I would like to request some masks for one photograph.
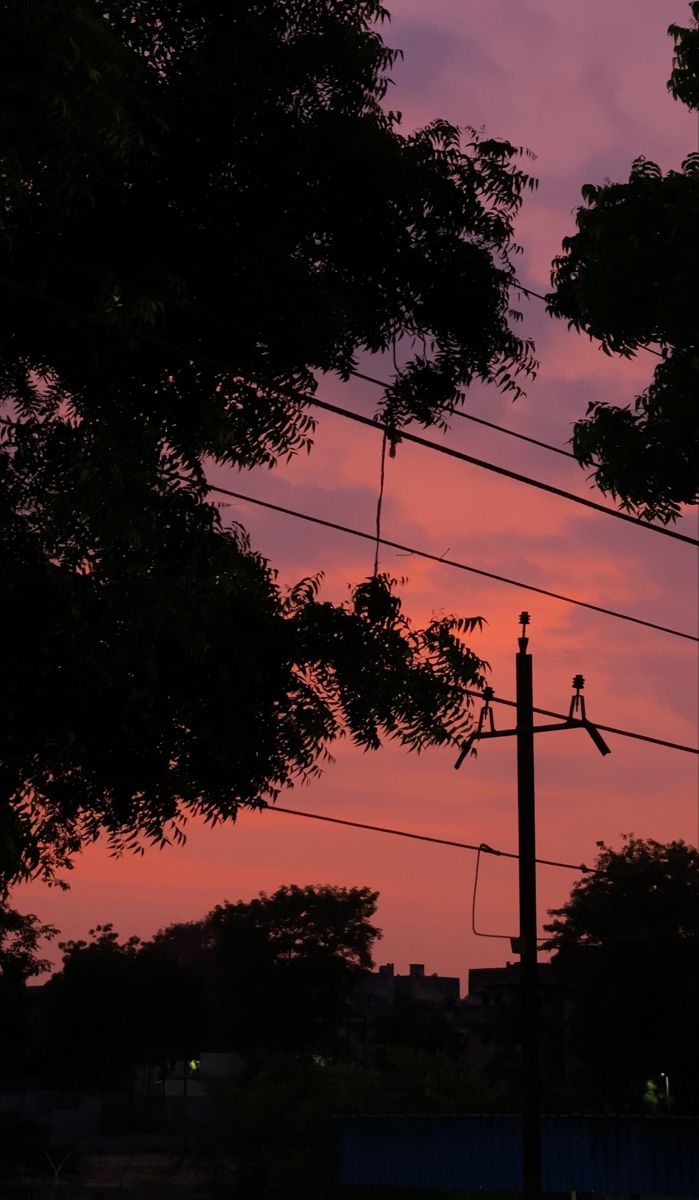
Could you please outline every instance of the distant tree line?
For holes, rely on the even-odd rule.
[[[649,1077],[659,1078],[662,1072],[669,1078],[676,1110],[699,1111],[699,1089],[695,1066],[699,1057],[699,851],[682,841],[662,843],[626,835],[618,851],[600,842],[595,869],[577,881],[566,904],[551,913],[549,946],[569,996],[571,1046],[576,1058],[574,1090],[596,1106],[619,1107],[639,1102]]]
[[[367,888],[301,887],[293,885],[245,903],[222,903],[201,920],[171,925],[146,942],[134,936],[123,940],[109,923],[94,927],[86,940],[62,942],[63,966],[41,989],[24,989],[33,1007],[34,1033],[23,1045],[19,1038],[2,1066],[5,1076],[21,1071],[68,1088],[105,1092],[131,1086],[138,1070],[147,1064],[166,1073],[168,1062],[196,1057],[202,1049],[238,1052],[247,1056],[290,1050],[334,1050],[335,1033],[354,976],[372,966],[371,948],[380,931],[371,923],[378,895]],[[12,964],[19,952],[6,940],[4,985],[8,993],[19,980]],[[37,925],[36,918],[23,918],[35,933],[56,932]]]
[[[373,966],[373,951],[382,931],[374,924],[378,894],[367,887],[287,886],[245,902],[223,902],[199,920],[170,925],[148,940],[122,939],[110,924],[96,925],[85,940],[62,942],[63,964],[41,989],[25,986],[49,966],[39,953],[42,941],[57,931],[4,905],[0,920],[0,979],[5,1009],[15,1027],[0,1064],[5,1081],[24,1075],[78,1090],[107,1091],[131,1086],[145,1065],[166,1072],[168,1063],[196,1058],[202,1050],[231,1051],[254,1063],[274,1054],[318,1054],[330,1062],[356,1057],[357,1043],[348,1037],[348,1022],[359,1011],[356,982]],[[617,851],[601,842],[596,866],[575,884],[568,902],[551,913],[549,950],[568,997],[568,1039],[574,1062],[573,1087],[592,1101],[623,1106],[640,1097],[645,1075],[662,1070],[673,1078],[679,1104],[689,1103],[697,1091],[688,1064],[699,1047],[695,1015],[699,1008],[699,854],[684,842],[661,843],[626,836]],[[374,1021],[373,1042],[459,1056],[459,1040],[444,1013],[418,1005],[404,1005]]]
[[[197,1059],[202,1050],[239,1052],[243,1072],[214,1089],[210,1123],[187,1143],[186,1154],[220,1163],[233,1154],[240,1167],[240,1197],[327,1196],[337,1151],[335,1115],[342,1112],[512,1111],[518,1101],[518,1059],[504,1050],[485,1068],[474,1071],[463,1058],[457,1030],[443,1011],[418,1004],[398,1006],[374,1020],[368,1043],[347,1036],[357,1010],[357,982],[373,965],[373,950],[382,933],[374,922],[378,893],[366,887],[289,886],[246,902],[223,902],[199,920],[171,925],[148,940],[121,938],[109,923],[93,927],[87,939],[62,943],[63,965],[41,989],[28,986],[49,966],[39,950],[57,930],[5,905],[0,914],[0,994],[8,1032],[0,1065],[3,1090],[25,1086],[98,1093],[142,1089],[146,1070],[153,1082],[166,1079],[174,1064]],[[568,902],[551,913],[549,949],[566,998],[568,1063],[564,1076],[545,1065],[545,1105],[553,1110],[666,1112],[659,1084],[662,1072],[668,1079],[673,1112],[699,1112],[697,1012],[699,1008],[699,852],[682,841],[663,843],[626,836],[618,850],[601,843],[595,867],[575,883]],[[502,1044],[511,1043],[511,1014],[503,1013]]]

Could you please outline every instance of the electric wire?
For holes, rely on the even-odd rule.
[[[478,930],[476,923],[476,915],[477,893],[479,878],[481,852],[488,852],[488,845],[482,842],[477,849],[474,877],[471,908],[471,925],[472,931],[475,936],[489,938],[499,940],[511,940],[512,935],[485,932]]]
[[[691,634],[581,600],[479,568],[389,539],[382,536],[380,540],[382,544],[406,554],[412,555],[542,595],[608,616],[636,624],[650,629],[697,643],[699,636]],[[209,490],[298,519],[372,542],[376,542],[376,535],[335,522],[219,486],[209,485]]]
[[[507,428],[498,424],[454,408],[447,408],[449,415],[468,421],[482,425],[512,437],[571,459],[577,463],[578,461],[572,453],[559,447],[513,430]],[[385,390],[390,386],[388,382],[353,369],[351,375],[380,387]]]
[[[682,752],[699,755],[699,748],[690,746],[600,723],[596,719],[593,723],[596,729],[606,732],[660,746]],[[562,713],[533,706],[533,713],[558,718],[564,721],[569,720],[569,714]],[[516,701],[502,698],[496,695],[491,695],[489,702],[502,704],[513,708],[517,708]],[[467,688],[465,694],[474,698],[483,699],[481,692]]]
[[[399,837],[468,851],[477,853],[471,907],[471,927],[475,936],[505,940],[512,940],[513,935],[488,933],[478,930],[476,923],[477,890],[479,881],[480,858],[483,854],[515,860],[521,858],[519,854],[495,848],[484,842],[477,844],[425,835],[391,827],[387,827],[281,806],[275,803],[259,805],[252,811],[274,812],[379,834]],[[590,867],[583,863],[578,864],[536,856],[535,862],[540,865],[569,870],[588,876],[603,876],[614,879],[617,872],[608,868]],[[604,942],[654,941],[677,937],[676,933],[664,933],[652,934],[644,933],[605,937]],[[540,945],[551,941],[551,936],[541,936],[536,939]]]
[[[699,539],[655,525],[626,513],[610,509],[596,502],[498,465],[479,459],[464,452],[435,442],[404,430],[396,431],[388,424],[303,393],[293,393],[313,406],[371,428],[385,431],[399,440],[403,440],[479,468],[486,470],[609,516],[635,525],[639,527],[699,547]]]
[[[474,872],[471,905],[471,930],[478,937],[495,937],[499,941],[512,941],[513,934],[487,934],[476,927],[476,911],[479,875],[480,855],[490,854],[496,858],[505,858],[518,860],[521,856],[510,850],[499,850],[485,842],[456,841],[449,838],[437,838],[429,834],[409,832],[405,829],[398,829],[388,826],[377,826],[364,821],[351,821],[346,817],[331,817],[319,812],[311,812],[301,809],[290,809],[278,804],[261,804],[251,811],[266,812],[282,812],[288,816],[303,817],[310,821],[320,821],[372,833],[388,834],[394,838],[406,838],[412,841],[424,841],[436,846],[448,846],[458,850],[466,850],[476,853],[476,868]],[[599,875],[612,880],[626,877],[625,872],[610,870],[604,866],[588,866],[584,863],[567,863],[555,858],[537,858],[533,860],[540,866],[551,866],[587,876]],[[618,936],[611,935],[604,938],[605,942],[663,941],[667,938],[675,938],[677,934],[630,934]],[[550,942],[550,936],[536,938],[539,944]]]
[[[476,921],[477,897],[480,878],[480,860],[482,852],[486,853],[491,851],[486,843],[481,843],[477,852],[471,902],[471,929],[474,936],[484,938],[514,942],[518,940],[517,935],[492,933],[478,929]],[[610,944],[676,940],[681,936],[678,930],[673,932],[628,934],[622,935],[605,935],[603,939],[604,945]],[[584,867],[584,873],[588,875],[600,875],[612,880],[621,877],[614,870]],[[540,946],[551,948],[552,936],[550,932],[547,936],[539,936],[535,939]]]
[[[547,296],[525,286],[515,280],[512,287],[526,295],[540,300],[548,304],[548,298]],[[665,358],[664,354],[645,344],[639,344],[638,348],[658,357]]]
[[[274,392],[372,428],[386,431],[391,439],[404,440],[556,496],[609,516],[657,533],[699,547],[699,540],[669,529],[655,525],[626,513],[612,509],[554,486],[470,455],[403,430],[398,433],[389,425],[319,399],[312,395],[290,387],[275,385]],[[195,361],[219,371],[232,372],[237,370],[232,364],[141,331],[120,330],[107,318],[75,307],[30,287],[18,284],[6,277],[0,276],[0,286],[40,301],[52,308],[66,309],[92,323],[108,327],[112,333],[131,337],[136,340],[173,353],[188,361]]]
[[[577,463],[578,461],[573,453],[562,448],[502,426],[475,415],[462,412],[456,409],[449,409],[450,414],[458,418],[473,422],[508,435],[519,440],[568,458]]]
[[[540,489],[606,514],[694,545],[699,545],[697,540],[667,529],[661,528],[627,514],[611,510],[594,502],[495,465],[402,431],[400,436],[406,440]],[[375,571],[378,566],[378,546],[382,544],[419,556],[573,604],[696,642],[699,638],[650,622],[516,581],[393,542],[380,537],[380,515],[381,493],[377,509],[376,558]],[[277,807],[271,810],[374,831],[472,850],[516,858],[515,854],[495,850],[482,843],[477,846],[334,818]],[[68,309],[94,323],[105,325],[115,332],[113,323],[97,314],[86,312],[1,276],[0,285],[39,300],[50,306]],[[372,537],[362,532],[218,487],[212,487],[211,490],[338,530],[361,538]],[[289,391],[294,397],[341,416],[370,426],[382,428],[384,433],[384,453],[386,434],[392,432],[388,426],[290,389],[278,389]],[[151,335],[130,331],[136,339],[215,366],[219,369],[232,370],[232,365],[218,362],[200,354],[191,355],[186,349]],[[604,731],[685,752],[697,754],[699,749],[598,723],[596,727]],[[470,415],[456,412],[454,414],[495,429],[567,457],[574,458],[569,452]],[[582,865],[568,864],[537,858],[538,863],[585,871],[590,869]],[[565,714],[534,707],[536,713],[565,719]],[[523,293],[545,301],[546,297],[517,283]],[[357,376],[384,387],[382,381],[354,372]],[[515,702],[493,696],[494,701],[516,707]],[[641,348],[662,358],[662,354],[647,346]],[[384,466],[384,457],[382,453],[382,470]],[[469,695],[481,695],[470,691]]]
[[[439,845],[476,852],[480,851],[499,857],[517,860],[520,856],[514,852],[497,849],[485,843],[475,844],[406,831],[392,827],[387,827],[280,806],[275,803],[256,806],[256,811],[271,812],[279,812],[290,815],[347,827]],[[594,869],[582,864],[573,863],[545,858],[537,857],[535,861],[541,865],[587,873],[594,873]]]

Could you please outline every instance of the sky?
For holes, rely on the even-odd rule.
[[[696,119],[665,90],[672,58],[667,24],[688,22],[685,0],[406,0],[388,0],[393,22],[382,31],[387,44],[404,49],[387,101],[409,130],[439,116],[532,149],[540,188],[526,199],[517,227],[523,284],[547,291],[551,261],[572,229],[582,184],[624,179],[641,153],[670,170],[697,144]],[[190,823],[187,845],[114,860],[99,843],[78,858],[66,892],[34,883],[15,890],[14,904],[58,925],[64,938],[84,936],[93,925],[111,920],[121,934],[147,936],[175,921],[197,919],[223,900],[247,899],[287,883],[368,886],[380,892],[377,922],[384,930],[374,958],[404,972],[412,961],[467,982],[468,969],[512,960],[508,937],[517,934],[517,863],[507,858],[482,859],[475,928],[506,939],[475,936],[471,925],[475,856],[471,852],[334,826],[279,813],[243,813],[236,823],[212,829]],[[382,533],[390,539],[680,630],[696,632],[697,558],[693,548],[403,442],[387,466]],[[416,624],[439,612],[484,617],[488,624],[468,641],[491,664],[490,681],[499,696],[514,698],[514,658],[520,609],[530,611],[536,705],[560,711],[568,706],[573,674],[584,673],[589,719],[694,746],[697,738],[696,644],[433,563],[384,549],[381,568],[407,579],[401,591],[405,608]],[[341,742],[321,779],[283,795],[278,803],[296,809],[516,851],[516,770],[514,738],[487,743],[455,773],[453,751],[441,749],[414,756],[394,746],[364,754]],[[619,846],[622,834],[697,842],[697,757],[608,734],[612,755],[602,758],[581,731],[537,738],[537,844],[539,856],[577,863],[594,861],[598,839]],[[650,381],[654,359],[642,352],[631,362],[606,358],[594,344],[547,317],[541,302],[524,300],[525,331],[536,340],[540,372],[517,402],[483,386],[472,388],[465,411],[564,448],[591,399],[627,404]],[[211,469],[211,482],[361,529],[374,528],[381,434],[320,413],[313,452],[271,472]],[[278,568],[283,584],[323,570],[323,596],[338,601],[373,568],[371,544],[233,501],[223,516],[246,524],[254,545]],[[603,502],[575,462],[463,420],[429,437],[481,458]],[[375,411],[377,391],[370,385],[327,378],[318,396],[368,415]],[[543,865],[538,872],[540,928],[549,909],[565,902],[577,874]],[[681,529],[696,537],[696,511],[682,518]],[[495,710],[501,728],[513,724],[509,709]],[[381,375],[382,363],[366,360],[365,369]]]

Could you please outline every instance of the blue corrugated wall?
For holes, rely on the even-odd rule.
[[[521,1130],[519,1117],[506,1115],[358,1117],[343,1119],[341,1143],[341,1179],[344,1184],[403,1187],[520,1189],[521,1185]],[[652,1196],[699,1197],[699,1118],[563,1115],[542,1117],[542,1173],[544,1190],[554,1192],[577,1191]]]

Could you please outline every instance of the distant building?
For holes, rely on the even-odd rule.
[[[345,1032],[347,1046],[355,1053],[362,1055],[383,1023],[381,1019],[401,1008],[428,1009],[442,1014],[450,1021],[460,1002],[460,978],[425,973],[424,964],[410,964],[408,975],[396,974],[393,962],[380,966],[376,972],[365,972],[355,980],[346,1015]]]
[[[456,1017],[462,1034],[465,1057],[471,1067],[480,1068],[497,1058],[504,1059],[519,1056],[520,963],[507,963],[504,967],[470,969],[468,975],[468,994],[460,1004]],[[563,1077],[566,1072],[566,1014],[564,989],[553,965],[549,963],[538,963],[542,1060],[554,1074]]]
[[[440,1011],[458,1033],[459,1055],[469,1067],[478,1070],[492,1063],[511,1063],[520,1057],[520,963],[512,962],[499,967],[473,968],[468,971],[468,995],[460,999],[460,978],[426,974],[424,964],[411,964],[407,975],[397,974],[392,963],[379,966],[377,971],[363,974],[355,984],[347,1021],[347,1042],[358,1052],[371,1042],[385,1015],[403,1005],[429,1006]],[[542,1067],[549,1075],[560,1079],[566,1076],[570,1057],[566,1044],[566,1012],[565,991],[553,964],[538,963]]]
[[[392,962],[379,967],[377,972],[363,974],[355,989],[355,1000],[358,1006],[368,1014],[379,1014],[397,1003],[408,1002],[426,1003],[444,1009],[451,1009],[458,1005],[460,997],[460,979],[456,977],[445,977],[434,973],[426,976],[424,964],[410,964],[408,975],[396,974]]]

